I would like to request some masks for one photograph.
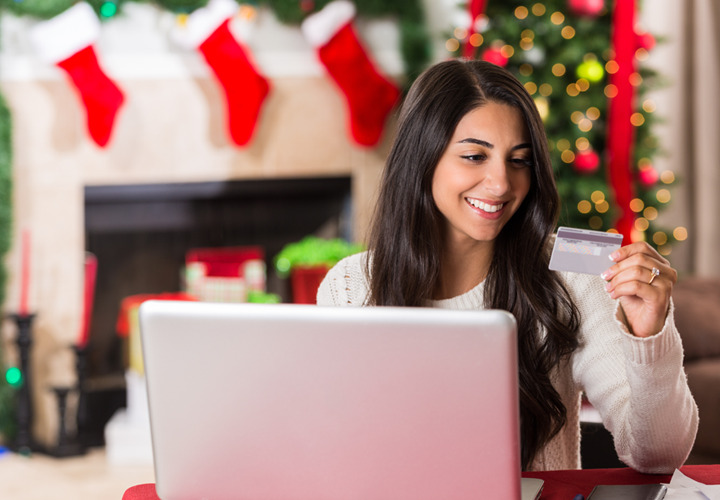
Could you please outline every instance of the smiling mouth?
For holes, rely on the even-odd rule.
[[[502,209],[506,204],[506,203],[489,204],[476,199],[466,198],[467,203],[476,208],[485,212],[490,213],[494,213]]]

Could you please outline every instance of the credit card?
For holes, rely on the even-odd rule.
[[[566,271],[599,275],[613,264],[609,257],[611,253],[621,247],[623,238],[621,234],[565,227],[559,227],[549,265],[549,269],[557,271]]]

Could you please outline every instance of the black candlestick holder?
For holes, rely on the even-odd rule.
[[[66,417],[67,411],[67,398],[70,393],[76,389],[73,387],[50,387],[57,397],[59,419],[58,436],[55,446],[48,448],[47,453],[52,456],[59,457],[77,456],[85,453],[85,449],[77,440],[77,436],[71,436],[67,431],[67,421]]]
[[[30,454],[36,447],[32,435],[33,411],[30,357],[32,344],[32,325],[36,314],[11,314],[10,318],[15,321],[18,331],[16,342],[18,349],[22,379],[21,385],[15,394],[15,400],[17,424],[17,431],[15,437],[11,440],[10,448],[21,454]]]
[[[75,345],[72,348],[75,354],[76,384],[76,389],[78,394],[76,419],[77,437],[80,444],[84,446],[88,446],[90,441],[88,434],[88,420],[87,403],[86,380],[87,350],[87,346]]]

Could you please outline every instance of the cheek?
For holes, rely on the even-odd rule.
[[[516,195],[520,202],[526,197],[528,193],[531,188],[532,182],[532,177],[531,173],[529,169],[524,169],[517,172],[513,180],[513,189]]]

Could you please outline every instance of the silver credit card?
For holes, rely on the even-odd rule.
[[[566,271],[599,275],[614,263],[608,258],[611,253],[621,247],[623,238],[621,234],[565,227],[559,227],[549,265],[549,269],[557,271]]]

